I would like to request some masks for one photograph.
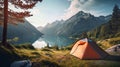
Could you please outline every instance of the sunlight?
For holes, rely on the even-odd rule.
[[[48,45],[47,44],[45,41],[36,41],[32,44],[34,48],[42,48]]]

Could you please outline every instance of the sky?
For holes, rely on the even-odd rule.
[[[114,6],[116,4],[120,6],[120,0],[44,0],[40,3],[36,4],[36,6],[32,9],[30,10],[33,15],[33,16],[26,18],[28,21],[36,27],[40,26],[44,26],[49,23],[51,23],[57,20],[66,20],[68,19],[77,13],[77,12],[82,11],[93,14],[93,15],[97,16],[101,16],[101,15],[105,16],[111,14]]]

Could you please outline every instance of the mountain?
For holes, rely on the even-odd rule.
[[[12,44],[19,44],[28,43],[32,43],[38,39],[40,36],[41,38],[42,33],[40,32],[32,25],[31,25],[26,19],[24,23],[18,23],[17,25],[9,24],[8,25],[8,31],[7,35],[8,41]],[[0,32],[1,30],[0,35],[0,41],[2,38],[2,30],[3,28],[4,27],[0,26]]]
[[[113,10],[112,17],[110,20],[109,22],[108,20],[108,23],[103,24],[95,29],[92,30],[88,32],[84,33],[79,36],[81,38],[85,37],[89,37],[95,39],[101,40],[106,39],[112,39],[110,38],[114,39],[113,38],[116,40],[113,40],[114,44],[119,44],[120,42],[119,38],[120,40],[120,10],[118,6],[116,4]]]
[[[65,25],[63,23],[65,22],[62,20],[60,21],[56,21],[50,24],[48,23],[45,27],[41,27],[41,26],[37,28],[37,29],[43,33],[43,34],[48,35],[57,35],[58,30],[62,27],[61,26]]]
[[[105,18],[107,17],[102,16],[98,17],[96,17],[88,13],[83,13],[85,12],[81,11],[75,15],[66,21],[66,22],[63,26],[58,33],[60,35],[73,36],[79,34],[81,34],[83,32],[88,31],[95,28],[100,25],[108,21],[109,20]]]
[[[57,35],[68,36],[72,36],[80,34],[83,32],[85,32],[95,28],[101,25],[102,24],[107,23],[105,22],[109,22],[107,21],[111,18],[110,14],[109,16],[104,16],[96,17],[90,14],[91,13],[86,13],[82,11],[78,12],[78,13],[67,20],[65,21],[61,20],[63,21],[56,21],[50,24],[47,24],[44,28],[40,29],[38,28],[43,34],[52,35]]]

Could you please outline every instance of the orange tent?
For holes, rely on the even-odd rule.
[[[107,55],[108,57],[108,53],[107,53],[99,47],[96,43],[89,39],[85,38],[85,39],[80,40],[77,42],[76,43],[73,47],[70,53],[71,54],[81,59],[95,59],[93,60],[97,59],[95,60],[100,59],[104,59]]]

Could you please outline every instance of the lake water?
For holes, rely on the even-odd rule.
[[[47,36],[49,35],[45,36],[45,35],[41,37],[34,43],[33,42],[33,46],[38,48],[38,47],[42,48],[40,47],[45,46],[48,44],[51,46],[58,45],[60,47],[66,46],[71,44],[75,42],[75,39],[70,38],[62,36]]]

